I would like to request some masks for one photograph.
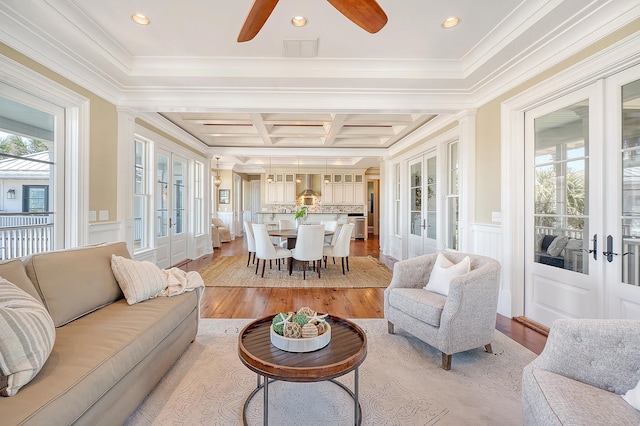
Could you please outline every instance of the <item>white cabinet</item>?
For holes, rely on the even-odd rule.
[[[284,187],[283,204],[296,204],[296,183],[294,174],[284,174]]]
[[[328,183],[323,183],[322,200],[323,204],[333,204],[333,183],[332,185],[331,180],[330,178]]]
[[[364,176],[360,174],[358,175],[354,175],[354,187],[353,204],[365,204],[365,193],[366,193],[365,189]]]

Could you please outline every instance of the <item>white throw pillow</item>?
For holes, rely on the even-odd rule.
[[[439,252],[428,282],[424,289],[447,296],[448,295],[450,283],[452,279],[470,272],[470,259],[468,255],[455,265],[441,253]]]
[[[637,410],[639,410],[640,412],[640,381],[637,386],[634,388],[627,391],[625,395],[622,396],[623,399]]]
[[[139,302],[156,297],[156,295],[167,287],[167,277],[159,267],[153,263],[148,261],[137,261],[112,254],[111,267],[115,277],[123,293],[128,304],[132,305]]]
[[[13,396],[36,376],[50,356],[55,340],[55,328],[52,318],[42,303],[15,285],[0,276],[0,396]]]

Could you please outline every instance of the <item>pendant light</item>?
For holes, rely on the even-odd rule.
[[[271,165],[272,167],[271,161],[271,157],[269,157],[269,161],[270,165],[269,170],[269,174],[267,176],[267,181],[268,183],[272,183],[273,181],[273,177],[272,170]]]
[[[219,172],[219,157],[216,157],[216,174],[214,180],[214,185],[219,188],[222,182],[221,179]]]
[[[301,183],[301,181],[299,173],[299,155],[297,158],[297,166],[296,181],[297,183]]]
[[[327,158],[325,155],[325,170],[324,183],[327,184],[331,181],[330,180],[327,169]]]

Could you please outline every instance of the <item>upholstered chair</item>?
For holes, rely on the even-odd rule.
[[[451,252],[443,255],[455,265],[466,256],[470,256],[470,271],[451,280],[447,296],[424,289],[429,280],[437,258],[437,253],[420,256],[395,263],[391,282],[384,292],[384,315],[388,322],[389,333],[394,333],[394,327],[399,327],[442,352],[442,369],[450,370],[452,354],[484,346],[490,353],[495,329],[499,288],[500,263],[492,258],[477,255]]]
[[[212,226],[217,228],[219,235],[220,241],[224,243],[225,242],[231,242],[231,236],[229,227],[219,218],[212,218],[211,220]]]
[[[245,221],[244,226],[246,237],[248,253],[248,257],[247,266],[248,267],[251,261],[252,255],[253,253],[253,260],[255,263],[256,246],[254,234],[252,224],[253,226],[253,221]]]
[[[342,274],[345,275],[345,259],[346,261],[346,270],[349,270],[348,258],[350,251],[351,235],[355,225],[353,223],[343,224],[339,232],[339,235],[333,245],[325,245],[323,248],[323,255],[326,269],[327,257],[332,257],[335,265],[335,258],[338,257],[342,259]]]
[[[278,246],[274,246],[268,234],[267,228],[265,224],[258,224],[254,223],[252,226],[256,247],[256,269],[255,273],[257,274],[260,260],[263,260],[262,275],[263,278],[267,259],[268,261],[277,260],[278,268],[280,271],[281,260],[291,258],[291,251],[287,249]]]
[[[279,229],[281,230],[285,230],[296,229],[296,224],[295,220],[285,219],[280,219],[278,223]],[[278,242],[279,245],[284,248],[289,248],[287,245],[287,238],[280,238]]]
[[[334,220],[327,220],[325,221],[321,221],[320,223],[325,225],[325,231],[329,231],[334,233],[333,234],[325,237],[325,245],[331,245],[335,244],[336,239],[339,234],[338,229],[338,222]]]
[[[324,237],[324,225],[321,224],[317,225],[299,225],[297,235],[296,246],[291,252],[292,260],[303,261],[303,279],[306,279],[306,267],[308,262],[314,262],[314,266],[320,279],[321,275],[321,264],[323,255]],[[292,270],[293,262],[289,263],[289,273],[291,276]]]
[[[640,411],[632,406],[631,401],[640,408],[640,321],[617,319],[560,319],[553,322],[544,350],[537,358],[524,368],[522,376],[522,402],[525,426],[588,425],[640,425]],[[627,401],[620,396],[626,395]]]

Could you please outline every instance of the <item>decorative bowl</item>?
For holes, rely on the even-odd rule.
[[[311,352],[323,348],[330,342],[331,336],[331,326],[326,322],[326,331],[322,334],[313,338],[289,338],[279,335],[273,330],[273,326],[270,327],[270,336],[272,344],[279,349],[289,352],[303,353],[304,352]]]

